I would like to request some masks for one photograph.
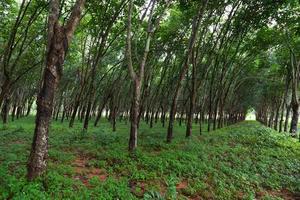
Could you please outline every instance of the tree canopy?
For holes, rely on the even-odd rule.
[[[165,137],[168,144],[176,137],[173,128],[177,120],[181,124],[186,122],[186,138],[192,135],[193,123],[200,123],[199,134],[203,131],[203,124],[207,124],[207,132],[244,120],[249,109],[254,109],[258,121],[280,132],[290,132],[291,136],[296,137],[299,111],[300,25],[300,3],[295,0],[227,0],[221,1],[199,0],[108,0],[104,1],[92,0],[1,0],[0,6],[0,104],[2,121],[5,125],[11,120],[32,114],[37,116],[35,133],[29,165],[29,180],[41,174],[45,170],[48,145],[48,129],[51,119],[67,123],[71,129],[77,119],[82,123],[82,130],[86,133],[90,126],[101,126],[100,119],[105,115],[112,125],[112,130],[117,131],[119,122],[129,121],[131,126],[128,149],[131,153],[138,148],[139,124],[144,121],[152,128],[154,123],[160,121],[163,127],[168,127]]]

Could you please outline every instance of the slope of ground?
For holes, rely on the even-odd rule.
[[[74,129],[69,129],[67,124],[53,123],[50,133],[49,167],[46,176],[32,183],[28,183],[25,178],[27,157],[29,153],[33,129],[33,118],[23,119],[0,129],[0,199],[142,199],[295,199],[300,198],[300,145],[298,141],[283,134],[277,133],[255,122],[244,122],[213,132],[199,135],[197,125],[191,139],[184,139],[184,127],[176,127],[175,138],[172,144],[164,143],[166,130],[159,123],[151,130],[145,124],[141,125],[139,137],[139,148],[135,154],[130,156],[127,151],[128,126],[122,122],[117,128],[117,132],[112,132],[109,123],[103,121],[99,128],[91,128],[88,133],[81,132],[79,122]]]

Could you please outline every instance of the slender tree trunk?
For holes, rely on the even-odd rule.
[[[95,128],[99,122],[101,118],[102,114],[103,111],[110,96],[107,96],[103,102],[101,106],[98,107],[98,111],[94,124]]]
[[[80,123],[82,123],[84,118],[84,113],[85,115],[87,105],[83,105],[81,108],[80,114],[79,117]]]
[[[211,128],[209,127],[211,127],[212,113],[211,104],[210,102],[209,108],[208,117],[207,122],[208,120],[207,124],[208,123],[207,130],[209,133]]]
[[[159,109],[157,109],[157,111],[155,113],[155,122],[154,120],[155,124],[156,124],[158,120],[159,114]]]
[[[220,103],[219,117],[218,122],[218,128],[223,128],[224,124],[224,102],[223,104],[224,101]]]
[[[271,112],[268,123],[268,127],[272,128],[273,126],[274,115],[274,111],[272,107],[271,110]]]
[[[20,106],[17,107],[17,111],[16,116],[18,120],[22,115],[22,107]]]
[[[154,119],[155,115],[154,117],[155,114],[154,109],[152,109],[150,117],[150,125],[149,123],[150,128],[153,128],[153,123]]]
[[[7,96],[4,100],[2,108],[2,118],[3,124],[7,124],[8,120],[9,107],[10,101],[8,97]]]
[[[186,137],[190,137],[192,134],[192,127],[194,111],[195,104],[196,98],[196,96],[195,79],[192,84],[192,91],[190,97],[190,101],[189,110],[187,118],[186,136]]]
[[[167,141],[169,144],[172,140],[173,136],[173,129],[175,116],[176,114],[177,102],[181,89],[181,87],[182,81],[189,67],[190,62],[193,50],[194,47],[196,42],[198,29],[200,25],[201,20],[207,4],[209,0],[206,0],[204,4],[200,7],[198,11],[197,16],[195,16],[193,20],[192,31],[190,37],[188,49],[185,56],[177,83],[175,88],[174,95],[172,99],[172,102],[170,112],[168,129],[167,134]]]
[[[90,114],[92,106],[92,99],[94,96],[94,94],[89,94],[89,97],[87,107],[85,114],[84,121],[83,129],[86,130],[88,129],[89,120],[90,118]],[[92,88],[90,92],[93,93],[94,93],[94,89]]]
[[[280,104],[278,104],[276,109],[275,118],[274,124],[274,128],[277,132],[278,128],[278,123],[280,108]]]
[[[129,145],[129,151],[133,151],[137,146],[137,142],[138,124],[139,104],[140,96],[140,83],[137,79],[135,82],[134,80],[134,90],[133,94],[131,110],[130,114],[131,124],[130,132]]]
[[[202,134],[202,124],[204,116],[204,115],[201,114],[201,110],[200,113],[199,119],[200,117],[199,122],[199,132],[201,136]]]
[[[284,114],[285,104],[283,103],[282,105],[280,117],[279,126],[279,132],[282,132],[283,128]]]
[[[14,121],[16,113],[17,106],[16,103],[16,101],[13,106],[12,112],[11,115],[11,120]]]
[[[218,108],[218,104],[216,104],[215,107],[213,118],[213,130],[216,130],[217,124],[217,120]]]
[[[80,104],[80,100],[77,99],[74,104],[74,105],[71,117],[70,116],[69,127],[72,128],[73,127],[77,112]]]
[[[293,102],[291,106],[292,110],[292,116],[290,128],[290,132],[292,137],[296,137],[297,131],[298,122],[299,114],[299,103],[297,102]]]
[[[182,124],[184,113],[184,109],[183,107],[179,117],[179,126],[182,126]]]
[[[284,127],[284,132],[288,132],[288,124],[290,116],[291,105],[288,105],[287,103],[286,108],[285,122]]]
[[[195,124],[198,124],[199,120],[199,113],[198,111],[195,117]]]
[[[143,82],[145,73],[145,67],[148,56],[150,49],[150,45],[153,34],[155,30],[159,25],[160,21],[163,16],[162,14],[157,17],[156,20],[153,20],[153,12],[156,5],[156,0],[149,4],[150,10],[148,17],[148,25],[147,30],[146,43],[141,61],[139,65],[139,72],[137,73],[135,72],[133,67],[132,52],[131,42],[132,40],[132,21],[133,1],[129,0],[128,7],[127,35],[126,42],[126,54],[127,62],[129,73],[133,82],[133,96],[131,108],[131,126],[129,144],[129,151],[133,151],[137,146],[137,135],[139,119],[139,110],[141,95],[141,86]],[[171,1],[169,0],[165,2],[167,7],[170,5]]]
[[[101,107],[100,105],[98,108],[98,112],[95,120],[94,125],[96,127],[100,120],[102,115],[102,113],[105,107],[105,106],[104,102]]]
[[[2,86],[1,86],[0,101],[0,109],[3,103],[7,97],[8,95],[9,97],[10,85],[10,80],[6,78]]]
[[[61,123],[63,123],[65,118],[66,112],[66,107],[64,103],[63,110],[63,111],[61,119]]]
[[[32,100],[28,100],[27,111],[26,112],[26,116],[30,116],[28,115],[30,114],[33,103],[34,102],[33,99]]]
[[[166,127],[165,126],[166,112],[163,111],[161,119],[162,127]]]
[[[292,82],[291,80],[292,88],[291,106],[292,112],[292,116],[290,128],[290,133],[292,137],[296,137],[297,133],[298,120],[299,116],[299,109],[298,90],[298,85],[299,73],[300,61],[298,67],[295,61],[295,55],[290,52],[291,54],[291,72]]]
[[[117,119],[116,121],[117,115],[117,110],[118,110],[117,106],[114,106],[113,109],[112,123],[113,131],[114,133],[116,130],[116,123]]]
[[[286,79],[285,92],[282,100],[281,109],[280,123],[279,128],[279,132],[282,132],[283,128],[284,114],[285,108],[287,113],[289,111],[287,111],[289,106],[288,106],[287,102],[287,98],[290,82],[290,78],[288,74],[286,77]],[[284,130],[285,132],[287,131],[287,127],[286,128],[285,126],[287,126],[287,124],[286,125],[284,124]],[[288,119],[288,115],[286,116],[287,118],[285,119]]]

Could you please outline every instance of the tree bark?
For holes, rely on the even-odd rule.
[[[288,105],[287,103],[286,108],[285,122],[284,125],[284,132],[288,132],[288,124],[290,116],[291,105]]]
[[[163,16],[163,14],[160,15],[153,21],[154,9],[156,5],[156,0],[152,0],[149,4],[150,10],[148,17],[148,24],[147,31],[146,42],[141,61],[139,65],[139,69],[138,73],[135,72],[133,67],[132,52],[132,48],[131,44],[132,38],[131,33],[132,35],[132,21],[133,1],[129,0],[128,7],[127,35],[126,42],[126,56],[129,73],[131,78],[133,82],[133,96],[132,100],[130,117],[131,121],[131,126],[129,144],[129,151],[133,151],[137,146],[137,139],[139,111],[141,95],[141,86],[144,80],[145,68],[146,63],[150,49],[151,40],[155,31],[159,24]],[[171,1],[167,0],[166,3],[167,7],[170,5]]]
[[[192,52],[196,42],[198,29],[200,25],[201,20],[207,4],[209,0],[206,0],[204,5],[201,6],[198,11],[197,16],[195,16],[193,20],[192,31],[190,36],[188,49],[185,56],[179,76],[175,89],[174,95],[172,99],[172,105],[171,103],[169,122],[167,134],[167,141],[169,144],[172,140],[173,136],[173,129],[175,116],[176,114],[177,102],[182,86],[182,81],[188,69],[190,62],[192,54]]]
[[[8,120],[8,118],[9,108],[10,100],[7,96],[4,100],[1,113],[2,114],[2,118],[3,124],[7,124]]]
[[[130,132],[129,145],[129,151],[133,151],[137,146],[137,142],[138,126],[139,105],[140,95],[140,83],[139,81],[135,81],[134,84],[134,89],[132,103],[130,114],[131,124]]]
[[[98,111],[94,124],[95,128],[96,127],[100,120],[102,115],[102,113],[104,109],[109,98],[109,94],[105,99],[101,106],[98,107]]]
[[[31,111],[32,106],[34,101],[33,99],[34,98],[28,100],[27,108],[26,115],[26,116],[30,116],[29,115]]]
[[[27,176],[28,180],[32,180],[41,175],[45,172],[47,166],[48,148],[48,131],[53,109],[53,102],[55,94],[62,72],[62,66],[70,43],[76,27],[78,25],[85,0],[77,0],[68,21],[65,26],[59,25],[59,0],[52,0],[50,3],[50,10],[48,22],[48,34],[47,55],[45,68],[42,82],[42,86],[37,99],[37,109],[36,124],[31,151],[28,162],[27,169],[28,171]]]
[[[296,137],[297,131],[298,122],[299,114],[299,103],[297,102],[293,102],[291,106],[292,112],[292,116],[290,128],[290,132],[292,137]]]
[[[299,66],[296,65],[293,59],[294,57],[291,53],[291,71],[292,79],[291,84],[292,82],[292,96],[291,100],[292,118],[290,128],[290,133],[292,137],[296,137],[297,131],[298,122],[299,114],[299,108],[298,91],[298,87],[299,69],[300,63],[299,61]]]

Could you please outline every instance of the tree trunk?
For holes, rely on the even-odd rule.
[[[159,114],[159,110],[158,108],[155,114],[155,122],[154,120],[155,124],[156,124],[158,120]]]
[[[41,90],[38,96],[37,105],[36,128],[35,127],[34,137],[32,145],[32,149],[30,154],[28,166],[28,179],[31,180],[40,175],[46,170],[47,163],[46,163],[48,155],[48,129],[50,121],[53,108],[53,102],[55,90],[60,77],[60,73],[57,73],[60,66],[56,66],[51,60],[57,60],[54,54],[49,54],[47,64],[45,71],[43,81],[43,85]]]
[[[296,62],[294,63],[295,56],[294,56],[291,51],[291,75],[292,79],[291,83],[292,89],[291,106],[292,112],[292,117],[290,129],[290,133],[292,137],[296,137],[299,113],[298,114],[299,108],[298,92],[298,88],[299,70],[300,63],[299,61],[299,66],[296,65]]]
[[[17,109],[17,111],[16,116],[18,120],[22,115],[22,106],[18,106]]]
[[[66,113],[66,107],[64,103],[63,107],[63,111],[61,119],[61,123],[65,122],[64,121],[64,120]]]
[[[150,121],[150,126],[149,124],[150,128],[153,128],[154,114],[154,108],[151,112]]]
[[[90,118],[90,114],[92,106],[92,99],[94,95],[93,94],[89,94],[87,108],[85,113],[84,122],[83,129],[86,130],[88,129],[89,120]],[[93,88],[91,92],[90,90],[91,93],[95,93],[94,92]]]
[[[114,106],[113,109],[112,122],[113,132],[117,131],[116,130],[116,125],[117,111],[118,110],[117,106]]]
[[[109,96],[106,98],[105,99],[101,106],[98,107],[98,111],[94,124],[95,128],[96,127],[100,120],[102,115],[102,113],[109,98]]]
[[[1,86],[0,101],[0,109],[2,105],[9,94],[8,94],[10,90],[10,81],[7,79],[5,79],[5,80],[2,86]]]
[[[10,101],[8,97],[7,96],[4,100],[2,108],[2,118],[3,124],[7,124],[8,120],[9,107]]]
[[[204,114],[203,116],[201,111],[200,110],[200,114],[199,119],[200,117],[199,122],[199,132],[201,136],[202,134],[202,124],[204,116]]]
[[[274,111],[272,107],[271,110],[271,112],[268,123],[268,127],[272,128],[273,126],[274,115]]]
[[[293,102],[291,106],[292,110],[292,118],[291,122],[290,131],[292,137],[296,137],[297,131],[298,120],[299,116],[299,111],[298,113],[299,107],[299,103],[297,102]]]
[[[192,88],[190,96],[190,99],[189,110],[187,118],[186,136],[186,137],[190,137],[192,134],[192,127],[194,111],[195,104],[196,98],[196,82],[195,84],[196,79],[195,74],[196,76],[195,67],[197,67],[193,65],[192,82]]]
[[[74,106],[70,120],[69,125],[70,129],[71,128],[73,127],[77,112],[80,104],[80,100],[77,99],[74,104]]]
[[[59,0],[52,0],[50,3],[50,12],[48,22],[48,37],[47,52],[46,65],[42,82],[42,86],[37,98],[37,105],[36,126],[35,128],[32,146],[27,167],[28,172],[27,176],[28,180],[32,180],[41,175],[45,172],[47,166],[48,148],[48,131],[53,109],[53,103],[55,94],[62,72],[62,67],[68,47],[76,27],[79,22],[82,9],[85,2],[84,0],[77,0],[68,21],[65,26],[59,26]]]
[[[288,124],[290,116],[290,113],[291,105],[288,105],[287,103],[286,108],[286,112],[285,121],[284,128],[284,132],[288,132]]]
[[[138,124],[139,104],[140,98],[140,83],[137,79],[135,82],[134,80],[134,88],[132,102],[130,115],[131,123],[130,135],[129,142],[129,151],[134,151],[137,146],[137,142]]]
[[[200,7],[198,11],[197,16],[194,17],[192,27],[192,31],[190,36],[188,49],[185,56],[180,73],[176,86],[173,98],[172,97],[172,102],[170,112],[169,122],[167,134],[167,142],[170,143],[173,137],[173,133],[174,119],[176,114],[177,102],[180,93],[182,81],[189,67],[190,62],[192,55],[193,50],[197,38],[197,34],[204,11],[208,2],[208,0],[206,0],[206,1],[203,6]]]
[[[17,106],[16,103],[16,101],[13,106],[12,112],[11,115],[11,120],[14,121],[16,113]]]
[[[166,112],[163,111],[161,118],[162,127],[166,127],[165,126]]]
[[[279,116],[280,108],[280,104],[278,104],[276,109],[275,118],[274,124],[274,128],[277,132],[278,128],[278,124]]]
[[[33,103],[33,100],[28,100],[27,111],[26,112],[26,116],[30,116],[28,115],[30,114]]]

